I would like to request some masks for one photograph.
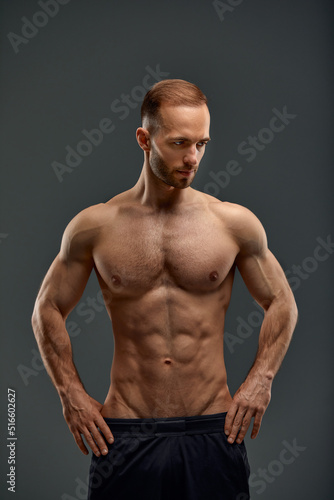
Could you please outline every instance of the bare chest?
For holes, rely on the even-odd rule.
[[[100,276],[109,289],[116,294],[140,294],[160,286],[175,286],[193,292],[203,292],[214,290],[222,284],[233,266],[237,250],[234,242],[216,218],[211,218],[199,213],[192,215],[178,215],[167,218],[158,219],[153,217],[120,217],[116,223],[104,228],[94,253],[96,268]]]

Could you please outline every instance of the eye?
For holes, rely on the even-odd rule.
[[[202,147],[208,144],[206,143],[208,142],[203,141],[202,142],[198,142],[197,145],[198,147]]]
[[[185,142],[183,141],[174,141],[174,144],[177,145],[181,145]]]

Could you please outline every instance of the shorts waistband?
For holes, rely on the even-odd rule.
[[[223,431],[227,412],[203,415],[179,417],[153,418],[109,418],[103,417],[112,432],[126,432],[132,434],[149,434],[153,435],[162,434],[173,434],[184,433],[188,434],[218,431]]]

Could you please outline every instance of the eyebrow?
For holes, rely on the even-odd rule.
[[[192,142],[191,139],[190,139],[186,137],[171,137],[167,139],[173,141],[185,141]],[[201,139],[195,142],[209,142],[211,140],[210,137],[206,137],[206,138]]]

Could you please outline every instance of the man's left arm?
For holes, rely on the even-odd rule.
[[[255,438],[259,431],[262,419],[271,399],[271,390],[273,379],[278,371],[289,346],[298,316],[297,308],[293,294],[281,266],[268,248],[266,234],[259,220],[248,209],[242,209],[242,223],[237,224],[238,232],[236,236],[240,249],[235,262],[246,285],[252,296],[264,308],[264,318],[260,332],[257,353],[253,364],[245,380],[235,394],[227,415],[225,423],[225,431],[231,444],[236,440],[239,444],[244,438],[253,417],[254,421],[251,438]]]

